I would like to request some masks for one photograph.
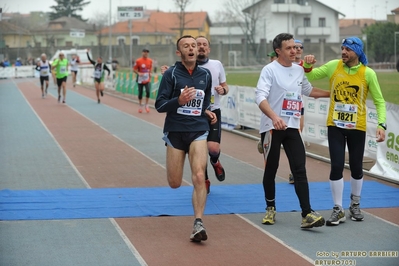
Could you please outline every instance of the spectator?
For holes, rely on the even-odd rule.
[[[10,65],[10,63],[6,57],[3,62],[4,66],[5,67],[9,67]]]
[[[22,63],[21,58],[18,57],[15,63],[15,66],[22,66]]]

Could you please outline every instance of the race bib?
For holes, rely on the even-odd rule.
[[[61,66],[60,69],[59,73],[61,74],[65,74],[67,71],[66,66]]]
[[[205,94],[205,92],[201,90],[196,90],[196,97],[192,100],[177,109],[177,113],[179,114],[191,116],[200,116],[202,112],[202,108],[204,100]],[[181,89],[182,92],[185,89]]]
[[[344,128],[356,128],[358,107],[357,105],[349,104],[335,103],[333,115],[333,121],[337,127]]]
[[[282,105],[281,116],[288,117],[300,118],[301,116],[301,110],[303,106],[302,99],[301,95],[297,93],[293,92],[287,92],[284,98]]]
[[[138,83],[140,84],[149,80],[149,73],[145,73],[141,75],[139,75],[138,79]]]
[[[100,79],[101,78],[101,74],[102,74],[100,70],[96,70],[95,69],[94,76],[96,79]]]
[[[47,76],[48,74],[48,70],[47,69],[43,69],[40,71],[40,75],[43,76]]]
[[[210,103],[213,105],[215,102],[215,97],[213,93],[211,96]]]

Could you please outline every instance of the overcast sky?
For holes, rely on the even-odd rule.
[[[379,20],[386,20],[386,14],[390,14],[391,10],[399,7],[399,0],[320,0],[318,1],[329,6],[346,15],[346,18],[371,18]],[[57,4],[54,0],[0,0],[0,6],[7,12],[13,12],[28,13],[32,11],[52,11],[49,6]],[[147,9],[159,9],[163,11],[177,11],[173,0],[145,0],[141,1],[123,0],[112,0],[111,8],[112,12],[112,16],[116,16],[117,6],[143,6]],[[188,7],[188,11],[207,11],[212,19],[218,9],[222,9],[225,0],[194,0]],[[109,12],[109,5],[110,1],[104,0],[86,0],[91,2],[81,14],[86,19],[94,18],[96,14]]]

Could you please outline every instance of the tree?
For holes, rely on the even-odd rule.
[[[179,11],[178,12],[179,24],[179,28],[180,36],[182,36],[185,28],[185,26],[188,22],[185,17],[186,13],[186,9],[189,4],[191,4],[192,0],[174,0],[174,2]]]
[[[249,45],[249,50],[256,56],[257,54],[258,46],[256,42],[257,31],[257,27],[260,19],[264,13],[264,9],[261,4],[262,1],[256,0],[237,0],[233,1],[229,0],[225,0],[224,4],[225,10],[221,16],[227,21],[225,22],[236,23],[240,27],[243,33],[246,37],[246,41]]]
[[[79,15],[76,13],[82,11],[84,7],[91,3],[89,2],[91,1],[83,2],[86,0],[53,0],[58,4],[56,5],[49,7],[55,11],[50,13],[50,20],[53,20],[62,17],[66,16],[69,17],[73,17],[86,22],[87,20],[84,19]]]
[[[102,37],[103,37],[101,32],[103,28],[109,24],[108,17],[108,13],[97,13],[96,12],[95,17],[96,18],[90,19],[90,23],[94,24],[96,28],[98,35],[97,34],[99,53],[101,56],[102,52]],[[111,24],[110,28],[112,26]]]
[[[394,44],[395,32],[399,32],[399,25],[391,22],[379,22],[369,26],[363,30],[363,33],[367,35],[367,41],[369,56],[374,58],[375,62],[389,62],[394,54]],[[399,40],[398,35],[396,43],[397,45],[396,50],[398,54],[399,51]]]

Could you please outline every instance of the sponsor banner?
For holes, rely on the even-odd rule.
[[[11,78],[15,77],[15,71],[14,67],[0,67],[0,78],[4,79],[5,78]]]
[[[386,133],[386,140],[382,143],[376,143],[376,131],[378,123],[376,108],[371,100],[367,100],[367,126],[364,156],[376,160],[376,164],[370,171],[375,174],[394,179],[399,181],[399,115],[399,106],[387,102],[387,121],[388,129]],[[256,129],[260,128],[260,117],[261,113],[255,101],[255,88],[230,85],[228,97],[221,97],[222,121],[222,125],[226,128],[228,123],[230,129],[234,129],[235,126],[239,125]],[[329,108],[329,99],[324,98],[316,99],[304,96],[303,98],[305,111],[304,128],[302,135],[305,141],[312,143],[319,144],[328,147],[327,130],[326,121]]]
[[[221,117],[221,121],[222,127],[223,129],[232,130],[238,125],[238,118],[237,114],[238,112],[236,107],[237,103],[237,94],[238,96],[237,90],[237,86],[229,86],[229,93],[226,95],[219,98],[220,99]]]
[[[386,103],[387,109],[387,127],[385,141],[381,143],[375,143],[376,156],[377,160],[375,165],[371,168],[370,172],[379,175],[399,181],[399,115],[399,105],[395,105],[390,103]],[[375,131],[371,139],[375,142]]]
[[[14,67],[10,67],[0,68],[0,78],[19,78],[34,77],[35,75],[35,71],[34,66],[16,66],[18,67],[12,66]]]
[[[237,88],[238,98],[238,103],[237,107],[238,115],[238,125],[244,125],[251,128],[259,129],[260,125],[260,121],[261,113],[259,108],[256,103],[255,88],[238,86]]]
[[[15,67],[15,77],[18,78],[34,77],[35,76],[34,72],[35,72],[34,66],[17,66],[19,67]]]

